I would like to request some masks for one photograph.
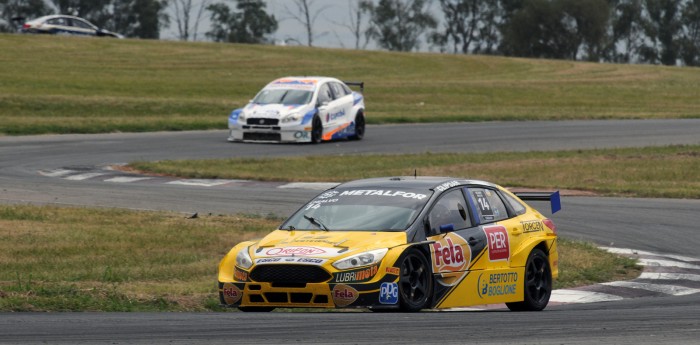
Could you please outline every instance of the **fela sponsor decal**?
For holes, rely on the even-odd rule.
[[[335,304],[340,307],[344,307],[349,305],[356,301],[359,295],[358,291],[350,286],[343,284],[339,284],[334,287],[332,293],[332,297]]]
[[[247,281],[248,279],[248,273],[237,268],[235,268],[234,273],[234,279],[236,279],[238,281]]]
[[[510,255],[509,242],[509,236],[505,227],[498,225],[500,226],[491,226],[483,228],[487,238],[489,257],[489,261],[497,261],[508,260]]]
[[[523,231],[524,233],[545,231],[544,230],[544,226],[542,222],[540,221],[534,220],[536,221],[531,221],[521,222],[521,223],[523,227]]]
[[[336,273],[334,276],[334,282],[340,283],[345,282],[362,282],[367,281],[374,277],[378,271],[378,266],[373,266],[368,268],[360,270],[345,272]]]
[[[305,246],[300,246],[296,247],[277,247],[269,249],[265,251],[264,255],[269,256],[312,256],[326,254],[327,252],[323,249],[315,247]]]
[[[242,297],[242,293],[240,289],[236,286],[234,284],[226,283],[223,286],[222,293],[226,304],[234,304],[238,302],[241,298]]]
[[[451,233],[442,239],[433,243],[431,249],[433,256],[433,266],[434,272],[438,272],[449,271],[451,272],[464,271],[471,257],[471,252],[465,249],[468,248],[467,243],[461,236]],[[469,254],[468,258],[465,254]]]
[[[517,272],[504,272],[502,273],[495,273],[484,275],[486,274],[481,274],[478,279],[477,292],[480,298],[504,296],[505,295],[513,295],[517,293],[517,284],[519,276]]]
[[[379,302],[382,304],[398,304],[398,299],[399,291],[398,284],[393,282],[389,283],[390,282],[383,282],[380,287]]]
[[[431,244],[431,249],[433,272],[442,274],[437,280],[444,285],[451,286],[456,284],[466,275],[468,266],[471,259],[471,251],[464,238],[454,233],[448,233],[446,236]]]

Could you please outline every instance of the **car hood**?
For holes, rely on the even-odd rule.
[[[288,257],[331,258],[344,256],[380,248],[390,248],[407,243],[406,234],[402,232],[378,232],[356,231],[298,231],[276,230],[260,240],[252,252],[255,258]]]
[[[249,117],[258,118],[270,118],[279,119],[291,113],[301,111],[305,109],[307,105],[294,105],[272,104],[258,104],[252,103],[244,108],[245,115]]]

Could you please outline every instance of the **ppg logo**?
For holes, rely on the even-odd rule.
[[[386,282],[381,284],[380,290],[379,301],[382,304],[398,304],[398,293],[399,295],[398,288],[399,290],[397,283],[388,283]]]

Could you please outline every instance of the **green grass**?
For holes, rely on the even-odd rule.
[[[518,59],[498,57],[419,53],[402,53],[297,47],[134,40],[92,39],[69,37],[0,34],[0,134],[13,135],[49,133],[126,132],[226,128],[226,119],[231,110],[245,104],[267,82],[285,75],[330,75],[346,80],[362,80],[366,82],[367,121],[372,123],[513,120],[643,118],[700,118],[700,98],[696,95],[700,82],[700,69],[636,65],[598,64],[564,61]]]
[[[234,244],[240,241],[261,237],[279,225],[281,220],[277,217],[213,215],[205,215],[191,220],[181,214],[108,209],[43,207],[20,205],[0,205],[0,290],[0,311],[196,311],[219,310],[216,280],[217,263]],[[589,244],[562,240],[559,244],[561,275],[556,287],[568,287],[634,277],[640,272],[633,262],[602,251]]]
[[[150,162],[133,162],[128,166],[138,170],[184,177],[246,179],[274,181],[317,181],[340,182],[367,177],[413,175],[415,169],[422,176],[449,176],[488,180],[508,187],[522,187],[585,190],[606,195],[644,197],[700,198],[700,146],[669,146],[640,148],[583,150],[551,152],[524,152],[475,154],[457,153],[432,153],[397,155],[359,155],[288,157],[257,159],[246,158],[213,160],[181,160]]]

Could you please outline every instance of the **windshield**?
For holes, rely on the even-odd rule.
[[[312,91],[289,89],[264,89],[254,98],[253,102],[259,104],[272,104],[295,105],[306,104],[310,102],[313,94]]]
[[[299,210],[282,225],[281,229],[294,230],[359,231],[404,231],[414,220],[428,200],[432,192],[428,190],[392,189],[335,189],[323,193],[312,200]]]

